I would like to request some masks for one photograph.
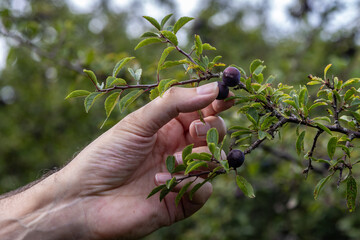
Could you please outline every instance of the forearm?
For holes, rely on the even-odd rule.
[[[81,202],[80,198],[75,198],[69,195],[63,185],[62,181],[60,184],[55,173],[30,188],[9,197],[4,198],[0,200],[0,239],[4,240],[31,239],[83,239],[86,233],[83,229],[85,217],[81,208]]]

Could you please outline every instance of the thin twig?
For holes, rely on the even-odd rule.
[[[323,132],[322,128],[321,130],[318,130],[314,138],[313,143],[311,149],[308,154],[308,165],[306,169],[304,169],[303,173],[306,174],[305,177],[307,179],[309,171],[313,169],[312,163],[312,159],[311,159],[313,155],[317,142],[317,141],[319,137]]]

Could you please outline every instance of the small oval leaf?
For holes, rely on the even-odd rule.
[[[112,94],[106,98],[105,103],[104,102],[106,113],[106,115],[108,118],[115,107],[119,99],[121,93],[120,92],[116,92]]]
[[[153,26],[159,30],[161,30],[161,27],[157,20],[152,17],[148,16],[143,16],[143,18],[144,18],[150,22]]]
[[[337,141],[337,137],[334,137],[330,138],[330,139],[327,145],[327,151],[330,158],[331,160],[334,156],[338,140]]]
[[[142,47],[150,44],[162,42],[163,41],[159,38],[155,37],[149,37],[151,38],[147,38],[139,42],[135,48],[133,49],[136,50]]]
[[[122,113],[125,109],[141,95],[144,91],[145,90],[135,90],[133,91],[132,91],[122,98],[121,99],[119,103],[120,112]]]
[[[347,185],[346,196],[347,206],[349,210],[349,212],[353,212],[355,210],[356,206],[357,187],[357,184],[353,176],[349,176],[347,180]]]
[[[244,177],[237,175],[236,178],[236,182],[238,186],[245,195],[246,196],[250,198],[254,198],[255,196],[253,188],[249,182],[247,182],[247,181]]]
[[[68,94],[66,98],[65,99],[75,98],[78,97],[82,97],[87,96],[91,93],[89,91],[85,90],[76,90]]]
[[[173,156],[168,156],[166,160],[166,166],[169,173],[173,173],[173,172],[175,168],[175,157]]]
[[[88,112],[92,106],[96,99],[103,95],[105,93],[99,92],[93,92],[87,96],[84,101],[85,110],[88,114]]]
[[[325,184],[332,176],[333,175],[328,175],[328,176],[320,180],[317,184],[315,188],[313,193],[315,201],[317,199],[321,190]]]
[[[175,34],[180,30],[180,28],[184,26],[185,24],[194,19],[195,18],[189,17],[181,17],[175,24],[173,30]]]

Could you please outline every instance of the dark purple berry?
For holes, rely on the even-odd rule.
[[[242,151],[238,150],[235,149],[230,151],[227,156],[227,160],[230,168],[234,168],[235,169],[239,167],[244,163],[245,157],[244,153]]]
[[[223,82],[229,87],[234,87],[238,85],[239,85],[241,76],[240,72],[237,68],[233,67],[227,67],[224,71],[222,77]]]
[[[227,86],[222,82],[218,82],[218,86],[219,90],[218,97],[217,95],[216,99],[221,100],[225,99],[225,97],[226,99],[229,93],[229,89],[228,86]]]

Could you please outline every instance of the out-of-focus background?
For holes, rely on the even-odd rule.
[[[307,74],[322,76],[324,67],[330,63],[334,64],[329,73],[345,80],[351,77],[360,77],[360,0],[331,1],[311,0],[196,0],[126,0],[59,1],[55,0],[0,0],[0,194],[19,187],[36,179],[52,168],[62,166],[91,141],[124,116],[115,111],[107,125],[101,131],[99,127],[105,118],[103,104],[99,102],[86,114],[81,100],[64,101],[64,97],[71,91],[77,89],[93,90],[91,84],[81,72],[84,67],[94,70],[99,78],[107,76],[120,58],[127,56],[137,56],[130,66],[143,68],[144,79],[155,79],[153,73],[163,46],[146,47],[135,52],[134,49],[142,32],[152,28],[141,16],[149,15],[159,19],[172,12],[175,17],[188,16],[197,18],[179,31],[180,46],[188,50],[193,43],[193,34],[200,34],[204,42],[209,42],[218,49],[209,56],[222,55],[224,64],[234,64],[247,68],[253,59],[260,58],[267,64],[266,74],[276,75],[278,82],[296,86],[307,84]],[[282,138],[269,142],[249,155],[241,172],[255,187],[256,199],[248,199],[237,189],[233,176],[219,177],[214,183],[214,194],[204,208],[190,218],[152,234],[144,239],[313,239],[360,239],[360,209],[351,214],[347,212],[344,196],[344,186],[336,187],[336,179],[326,186],[317,201],[313,199],[312,191],[317,181],[326,175],[327,166],[316,165],[317,173],[311,172],[306,181],[302,172],[306,163],[296,154],[294,128],[290,126],[281,131]],[[222,115],[229,125],[242,123],[243,119],[237,116],[235,108]],[[325,138],[320,140],[317,154],[326,157]],[[128,110],[129,112],[149,100],[144,96]],[[173,69],[172,76],[181,78],[182,67]],[[122,78],[131,79],[127,71],[121,71]]]

